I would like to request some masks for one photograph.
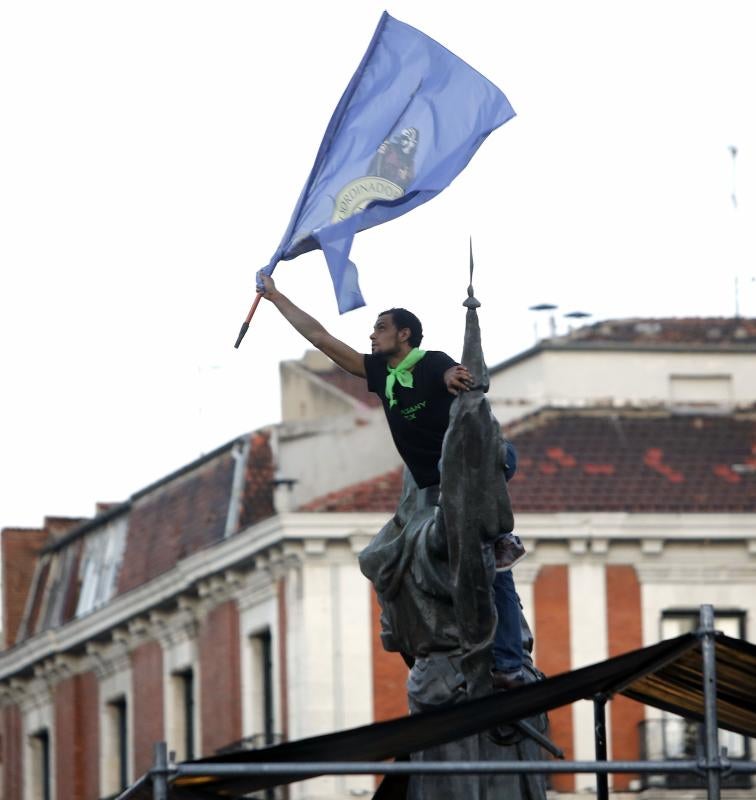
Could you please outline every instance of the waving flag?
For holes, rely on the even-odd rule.
[[[355,265],[348,258],[355,233],[398,217],[437,195],[462,171],[486,137],[515,114],[506,97],[495,85],[430,37],[383,12],[370,45],[331,118],[313,166],[282,241],[263,272],[270,274],[280,260],[289,260],[316,248],[322,249],[331,274],[340,314],[364,305]]]

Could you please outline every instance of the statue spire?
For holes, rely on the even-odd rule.
[[[471,237],[470,240],[470,281],[467,291],[468,296],[463,303],[467,310],[464,342],[462,358],[463,365],[468,368],[475,381],[473,389],[487,392],[489,387],[489,376],[482,350],[480,329],[477,311],[481,304],[475,297],[472,283],[474,266]]]

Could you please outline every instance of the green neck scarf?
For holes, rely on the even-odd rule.
[[[389,402],[389,407],[392,407],[398,402],[394,396],[394,387],[397,380],[401,386],[408,388],[413,388],[413,377],[410,370],[425,356],[426,352],[415,347],[407,355],[397,366],[393,368],[387,365],[388,375],[386,380],[385,395]]]

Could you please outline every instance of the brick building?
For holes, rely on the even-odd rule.
[[[150,768],[153,742],[165,739],[180,759],[342,729],[405,713],[405,668],[399,656],[382,652],[378,638],[376,604],[355,557],[396,506],[401,473],[379,409],[358,383],[309,354],[303,361],[282,363],[282,423],[236,439],[115,505],[99,506],[92,520],[47,518],[41,530],[4,529],[2,536],[4,649],[0,653],[0,784],[6,800],[106,798]],[[514,574],[536,641],[536,663],[547,675],[569,670],[678,633],[691,625],[701,602],[714,604],[724,631],[753,640],[756,605],[756,320],[638,320],[599,323],[547,341],[492,369],[491,403],[520,454],[519,472],[510,486],[518,530],[530,553]],[[691,727],[620,697],[609,705],[610,758],[678,756],[691,744]],[[551,713],[553,737],[570,758],[589,759],[593,754],[592,708],[582,703]],[[344,798],[372,794],[370,777],[326,777],[291,787],[291,798]],[[632,776],[614,776],[614,790],[641,791],[644,797],[677,796],[667,785],[645,785]],[[588,776],[558,776],[551,783],[565,799],[591,785]],[[731,755],[747,754],[750,742],[725,736]]]

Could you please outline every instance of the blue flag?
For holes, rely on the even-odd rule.
[[[285,234],[264,273],[271,274],[277,263],[320,247],[325,255],[341,313],[366,305],[358,284],[357,268],[348,257],[355,233],[398,217],[437,195],[463,170],[488,134],[515,115],[506,97],[495,85],[430,37],[384,12],[368,49],[335,110]]]

